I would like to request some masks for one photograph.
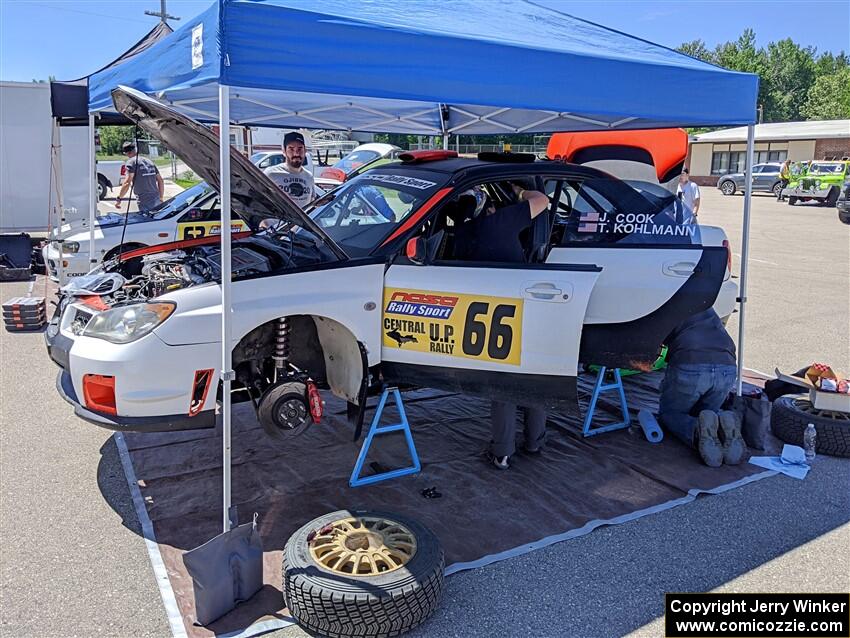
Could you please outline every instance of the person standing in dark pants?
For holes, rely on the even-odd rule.
[[[738,464],[746,460],[747,449],[741,434],[741,426],[737,413],[719,410],[734,386],[737,374],[735,345],[715,311],[708,309],[689,318],[674,330],[665,341],[668,348],[668,366],[661,387],[659,418],[665,429],[691,447],[696,448],[705,464],[716,468],[723,464]]]
[[[534,190],[526,190],[516,183],[513,187],[517,202],[497,209],[491,204],[481,188],[472,189],[462,196],[475,198],[474,212],[471,219],[460,225],[456,232],[456,257],[469,261],[522,263],[526,260],[520,234],[531,226],[532,220],[549,207],[549,199],[545,194]],[[515,452],[515,439],[517,420],[517,404],[494,400],[491,405],[491,430],[492,438],[487,456],[495,467],[504,470],[509,468],[510,458]],[[523,406],[525,414],[525,450],[535,454],[541,450],[545,436],[546,409],[534,406]]]
[[[125,164],[126,170],[125,180],[122,184],[115,203],[116,208],[121,208],[121,201],[127,191],[131,189],[137,198],[139,212],[147,212],[154,209],[162,203],[164,196],[164,182],[155,164],[148,159],[138,155],[134,142],[125,142],[122,146],[123,153],[127,156],[128,160]]]

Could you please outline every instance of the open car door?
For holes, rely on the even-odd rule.
[[[597,264],[603,268],[588,304],[581,340],[579,358],[583,363],[625,368],[639,368],[653,363],[666,336],[687,318],[712,306],[726,275],[728,252],[724,246],[702,246],[699,225],[687,222],[689,213],[677,198],[655,199],[642,195],[620,180],[598,178],[576,181],[565,178],[547,178],[546,192],[552,198],[555,221],[547,263]]]
[[[386,273],[382,314],[382,365],[386,376],[396,382],[461,391],[493,399],[575,409],[580,337],[587,306],[601,269],[593,265],[496,264],[438,262],[427,265],[393,264]]]

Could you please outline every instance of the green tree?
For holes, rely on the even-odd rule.
[[[678,51],[695,58],[710,63],[715,63],[714,53],[708,49],[705,42],[701,39],[697,39],[692,41],[684,43],[677,48]]]
[[[124,142],[134,140],[134,126],[107,126],[99,129],[101,146],[102,152],[109,155],[117,154],[121,153],[121,147]]]
[[[789,38],[769,43],[767,49],[767,68],[762,78],[768,84],[765,102],[766,121],[792,121],[801,119],[801,108],[815,79],[814,49],[810,47],[801,47]]]
[[[834,74],[839,72],[843,69],[850,67],[850,59],[843,51],[836,55],[829,52],[825,52],[818,57],[815,62],[815,73],[817,77]]]
[[[850,67],[846,66],[834,73],[819,76],[809,90],[805,102],[801,108],[801,113],[805,118],[815,120],[850,119]]]

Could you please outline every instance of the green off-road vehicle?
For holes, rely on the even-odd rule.
[[[816,200],[829,206],[835,206],[841,192],[845,179],[850,173],[850,161],[815,161],[808,166],[808,170],[798,176],[793,176],[789,184],[782,192],[782,197],[787,197],[789,205],[793,205],[800,201]]]

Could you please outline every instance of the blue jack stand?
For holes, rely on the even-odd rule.
[[[399,390],[393,387],[384,389],[349,481],[350,487],[358,487],[417,473],[421,470],[420,461],[413,440],[408,420],[402,402]],[[412,466],[388,471],[361,478],[360,474],[375,435],[403,431],[413,463]],[[392,392],[401,420],[399,424],[380,425],[380,421],[388,396]]]
[[[630,427],[630,418],[619,368],[612,369],[614,383],[605,384],[606,367],[602,366],[599,370],[595,386],[583,425],[583,436],[588,437],[594,435],[626,428]],[[623,420],[617,423],[596,427],[592,427],[592,423],[598,399],[601,393],[610,390],[617,390],[619,394],[620,404]]]

